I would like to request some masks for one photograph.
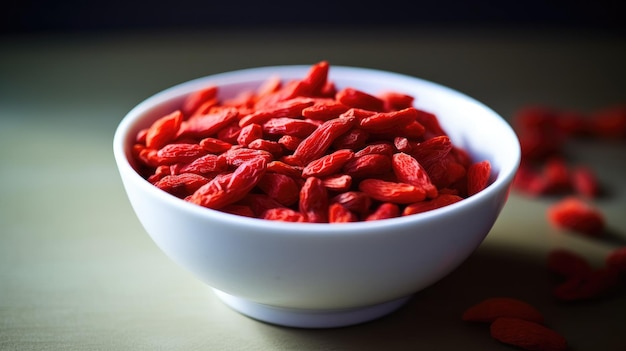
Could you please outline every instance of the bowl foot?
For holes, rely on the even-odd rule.
[[[412,297],[410,296],[374,305],[356,308],[332,310],[319,310],[297,309],[273,306],[254,302],[228,294],[216,289],[213,289],[216,295],[227,305],[233,309],[247,316],[257,320],[273,324],[290,327],[305,328],[332,328],[348,326],[362,323],[382,317],[395,311],[407,302]]]

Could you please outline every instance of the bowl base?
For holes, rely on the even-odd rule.
[[[257,320],[273,324],[290,327],[303,328],[330,328],[343,327],[362,323],[382,317],[393,312],[410,300],[411,296],[405,297],[390,301],[374,305],[347,309],[327,310],[297,309],[273,306],[254,302],[228,294],[217,289],[213,289],[214,293],[227,305],[236,311]]]

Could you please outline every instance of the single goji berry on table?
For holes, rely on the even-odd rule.
[[[576,277],[586,275],[592,271],[592,267],[588,260],[583,257],[579,254],[567,249],[553,249],[548,253],[547,260],[547,267],[549,271],[566,278]]]
[[[598,236],[602,235],[605,229],[605,220],[603,214],[594,206],[576,197],[569,197],[560,200],[548,208],[547,213],[548,218],[551,223],[558,228],[572,231],[590,236]]]
[[[473,305],[464,311],[462,316],[462,320],[472,322],[481,322],[490,323],[501,317],[517,318],[537,323],[544,323],[544,316],[539,310],[530,304],[517,298],[505,297],[492,297],[483,300]]]
[[[550,328],[538,323],[516,318],[501,317],[496,319],[490,326],[490,335],[495,339],[503,343],[515,346],[526,350],[543,351],[561,351],[569,349],[567,341],[562,335]]]

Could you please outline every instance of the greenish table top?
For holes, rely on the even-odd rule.
[[[510,350],[489,337],[487,327],[467,324],[459,319],[464,309],[486,297],[511,296],[531,302],[545,314],[548,324],[567,338],[572,350],[626,350],[626,288],[607,299],[577,304],[559,304],[550,296],[554,281],[545,269],[545,256],[553,247],[574,249],[599,266],[608,252],[626,244],[626,141],[581,141],[568,146],[573,161],[593,166],[610,195],[596,200],[611,229],[607,237],[592,239],[553,229],[546,220],[545,211],[555,198],[530,198],[514,192],[494,227],[480,248],[454,273],[419,293],[399,311],[375,321],[346,328],[315,330],[294,329],[265,324],[240,315],[220,302],[210,289],[168,259],[149,238],[134,215],[124,193],[112,156],[112,137],[117,123],[136,103],[167,87],[193,78],[236,69],[270,65],[309,64],[326,59],[333,65],[362,66],[404,73],[444,84],[479,99],[508,119],[523,106],[538,103],[586,112],[626,101],[626,40],[608,33],[475,30],[412,30],[402,31],[298,30],[290,31],[129,33],[0,37],[0,350],[283,350]]]

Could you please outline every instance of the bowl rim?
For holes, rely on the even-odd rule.
[[[499,191],[509,191],[502,188],[510,186],[521,161],[521,151],[517,135],[505,119],[492,109],[476,99],[459,91],[438,83],[414,76],[383,70],[369,68],[337,65],[330,65],[329,79],[335,81],[337,75],[350,76],[350,80],[359,80],[358,77],[365,76],[364,81],[370,81],[375,77],[417,81],[421,84],[464,99],[491,114],[498,117],[493,122],[500,124],[499,129],[509,134],[508,138],[512,143],[512,158],[507,167],[502,167],[498,175],[488,187],[482,191],[453,204],[418,214],[374,221],[364,221],[345,223],[305,223],[283,222],[247,217],[211,209],[187,202],[155,187],[140,175],[131,164],[128,158],[126,141],[129,133],[147,111],[166,101],[182,97],[211,83],[216,83],[220,86],[245,83],[251,81],[265,81],[271,74],[286,79],[292,79],[283,73],[290,72],[299,72],[302,77],[310,68],[310,65],[277,65],[241,69],[204,76],[177,84],[153,94],[132,108],[122,119],[116,128],[113,139],[113,151],[119,172],[124,173],[136,184],[171,206],[176,206],[194,215],[212,220],[227,222],[231,225],[256,229],[260,228],[277,231],[295,232],[299,235],[313,234],[318,235],[359,234],[360,230],[372,231],[381,231],[396,226],[404,226],[416,221],[425,221],[457,211],[481,201]]]

